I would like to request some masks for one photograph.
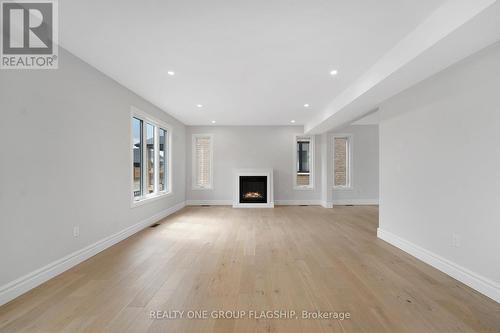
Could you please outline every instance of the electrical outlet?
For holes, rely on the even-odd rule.
[[[455,233],[453,233],[452,236],[452,243],[454,247],[460,247],[461,243],[461,236],[459,234]]]
[[[74,226],[73,230],[73,234],[74,238],[78,238],[80,234],[79,226]]]

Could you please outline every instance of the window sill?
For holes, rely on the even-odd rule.
[[[213,190],[213,187],[212,186],[208,187],[202,187],[194,186],[193,185],[192,190]]]
[[[314,188],[313,186],[294,186],[294,188],[292,189],[297,190],[303,190],[307,191],[307,190],[311,191],[315,189]]]
[[[165,192],[150,196],[143,198],[139,200],[133,200],[131,204],[131,208],[133,208],[141,206],[148,203],[156,201],[163,198],[168,197],[172,195],[172,191],[168,192]]]
[[[352,187],[336,186],[334,186],[333,189],[335,191],[352,191],[355,189]]]

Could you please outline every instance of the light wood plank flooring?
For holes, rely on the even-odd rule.
[[[274,209],[232,209],[228,207],[189,207],[167,218],[157,228],[149,228],[99,254],[0,308],[0,332],[268,332],[492,332],[500,332],[500,305],[377,238],[378,207],[366,206],[328,209],[317,207],[278,207]],[[300,319],[277,320],[273,319],[150,319],[150,311],[192,310],[262,311],[260,310],[297,310]],[[302,310],[311,311],[349,312],[352,318],[343,320],[300,320]]]

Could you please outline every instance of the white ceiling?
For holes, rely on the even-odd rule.
[[[500,1],[494,0],[448,0],[437,9],[401,40],[372,66],[332,100],[330,104],[308,121],[304,127],[305,133],[319,133],[338,129],[383,106],[384,101],[473,54],[500,40]]]
[[[304,124],[321,114],[330,102],[358,78],[441,4],[442,0],[287,0],[276,1],[262,0],[190,1],[138,0],[92,0],[78,1],[60,1],[60,40],[63,47],[117,81],[188,125],[210,124],[211,120],[216,120],[218,125],[266,125],[289,124],[293,118],[297,124]],[[339,74],[333,78],[328,72],[338,68]],[[169,69],[175,71],[175,76],[168,76]],[[310,104],[309,108],[302,107],[306,103]]]

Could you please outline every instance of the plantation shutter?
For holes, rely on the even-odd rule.
[[[349,186],[349,139],[346,137],[342,138],[338,137],[334,139],[334,153],[335,151],[334,160],[334,186],[347,187]]]
[[[195,137],[195,146],[196,168],[195,176],[196,186],[199,187],[205,188],[211,186],[211,153],[211,137]]]

